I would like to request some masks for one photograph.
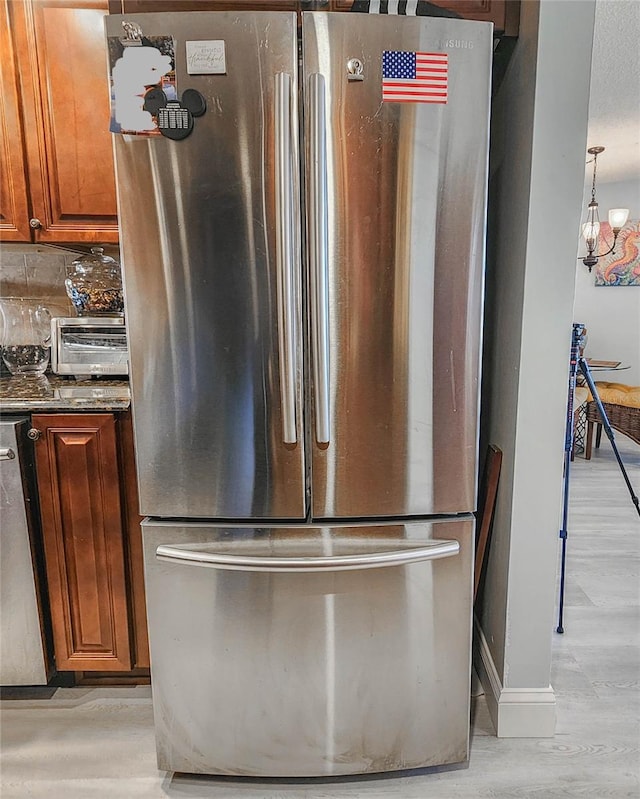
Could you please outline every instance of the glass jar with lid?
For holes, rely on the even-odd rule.
[[[90,254],[78,257],[68,268],[65,283],[67,293],[79,316],[124,316],[124,307],[121,274],[118,262],[104,253],[104,247],[93,247]]]
[[[0,348],[3,362],[13,376],[25,374],[39,375],[44,373],[49,363],[51,336],[51,314],[39,299],[18,297],[1,297],[0,302]]]

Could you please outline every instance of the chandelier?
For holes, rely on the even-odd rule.
[[[597,157],[606,149],[602,146],[595,146],[588,149],[588,153],[593,155],[593,175],[591,195],[591,200],[588,206],[587,220],[582,226],[582,234],[586,242],[587,254],[580,259],[590,272],[599,259],[613,252],[620,231],[627,221],[629,214],[629,209],[619,208],[608,210],[608,221],[613,233],[613,239],[609,248],[605,252],[599,253],[600,223],[595,191],[596,181]],[[605,247],[609,246],[605,240]]]

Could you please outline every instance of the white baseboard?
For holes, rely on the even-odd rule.
[[[556,716],[556,703],[554,691],[550,685],[546,688],[504,688],[483,632],[476,620],[475,627],[475,635],[476,643],[474,655],[475,667],[485,692],[488,708],[498,737],[553,737],[555,732]]]

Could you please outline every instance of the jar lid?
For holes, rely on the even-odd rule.
[[[113,270],[119,270],[119,264],[116,260],[109,256],[104,254],[104,247],[92,247],[90,253],[85,255],[80,256],[72,262],[72,266],[77,269],[80,273],[93,270],[97,267],[106,268]]]

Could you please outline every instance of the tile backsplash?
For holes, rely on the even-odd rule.
[[[75,316],[75,310],[67,296],[65,288],[66,269],[79,255],[90,252],[90,246],[69,248],[24,244],[0,244],[0,297],[30,297],[39,299],[47,306],[53,316]],[[119,252],[116,246],[104,246],[105,253],[119,261]]]

